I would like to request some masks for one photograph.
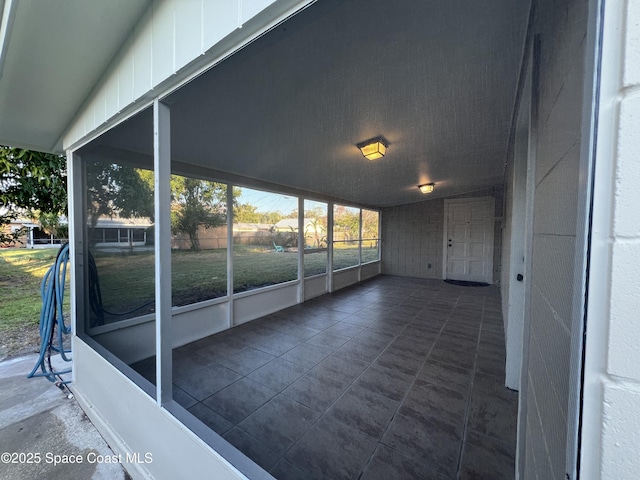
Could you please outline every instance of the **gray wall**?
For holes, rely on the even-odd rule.
[[[382,211],[382,268],[384,274],[425,278],[442,278],[442,250],[444,211],[444,200],[439,198],[434,200],[389,208]]]
[[[570,368],[571,326],[578,201],[578,174],[581,136],[584,54],[588,3],[580,0],[558,1],[544,0],[537,3],[536,33],[540,33],[540,77],[537,126],[537,149],[535,178],[534,221],[531,286],[531,320],[529,340],[525,465],[524,479],[560,479],[565,477]]]
[[[444,199],[440,198],[421,202],[387,208],[382,210],[382,274],[424,278],[442,278],[442,272],[444,212]],[[476,192],[472,194],[455,196],[450,198],[481,197],[494,196],[496,217],[501,217],[503,208],[503,192],[501,187]],[[500,278],[501,252],[501,222],[497,220],[494,235],[494,243],[493,276],[494,282],[498,282]]]

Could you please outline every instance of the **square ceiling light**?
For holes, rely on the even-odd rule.
[[[356,145],[361,151],[364,157],[370,160],[374,160],[383,157],[385,154],[389,144],[388,141],[381,136],[379,136],[360,143]]]
[[[423,184],[418,186],[421,192],[425,194],[433,192],[434,188],[434,183],[431,183],[427,184]]]

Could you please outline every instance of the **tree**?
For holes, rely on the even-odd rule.
[[[145,217],[153,221],[154,211],[153,180],[153,172],[146,170],[118,164],[107,161],[94,161],[86,163],[87,215],[89,222],[89,238],[93,238],[92,230],[96,227],[99,217],[112,217],[116,215],[122,217]]]
[[[174,234],[183,233],[188,235],[191,243],[191,250],[201,250],[198,236],[198,230],[201,225],[205,228],[212,228],[226,224],[226,197],[227,185],[188,177],[177,177],[174,184],[175,192],[174,202],[171,213],[172,230]]]
[[[362,239],[377,239],[379,234],[379,213],[375,211],[363,209],[362,212]]]
[[[38,223],[40,224],[40,228],[46,233],[58,238],[68,238],[69,231],[68,229],[68,225],[60,222],[60,217],[57,213],[47,212],[39,212],[37,215]]]
[[[268,212],[259,212],[260,218],[260,223],[269,224],[274,225],[284,218],[285,218],[281,212],[277,211],[272,211]]]
[[[290,213],[283,217],[284,218],[298,218],[298,211],[297,209],[293,209]]]
[[[360,222],[360,218],[359,211],[354,209],[339,205],[336,205],[334,211],[334,232],[336,233],[340,232],[342,238],[336,238],[336,240],[356,240],[359,238]]]
[[[234,207],[233,216],[234,222],[239,223],[260,223],[260,214],[257,210],[257,206],[246,203],[240,204]]]
[[[324,217],[316,217],[311,219],[305,226],[305,238],[310,238],[314,240],[314,248],[325,248],[327,243],[326,232],[326,226],[327,220],[326,216]]]
[[[67,208],[66,175],[66,160],[64,156],[44,153],[4,146],[0,146],[0,243],[15,241],[21,232],[5,233],[3,228],[22,213],[35,217],[38,213],[58,215],[66,214]]]

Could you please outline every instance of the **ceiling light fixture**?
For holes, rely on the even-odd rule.
[[[424,194],[433,192],[434,188],[434,183],[431,183],[427,184],[423,184],[418,186],[418,187],[423,194],[424,192]]]
[[[361,151],[364,157],[370,160],[374,160],[383,157],[389,144],[388,141],[381,136],[379,136],[360,143],[356,145]]]

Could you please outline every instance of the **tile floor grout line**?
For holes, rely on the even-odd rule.
[[[474,360],[473,370],[469,386],[465,411],[462,438],[456,471],[456,478],[460,478],[464,452],[465,450],[467,439],[467,434],[469,418],[472,396],[477,366],[478,354],[480,339],[484,321],[484,314],[486,303],[486,296],[483,303],[480,321],[480,326],[476,343],[476,348]]]
[[[320,422],[320,421],[331,408],[345,395],[347,391],[364,373],[387,349],[390,344],[395,340],[406,327],[406,324],[401,332],[394,337],[389,343],[385,349],[377,355],[359,375],[352,381],[348,385],[339,397],[332,403],[322,412],[317,420],[301,435],[298,438],[285,452],[281,458],[282,458],[297,444],[300,439],[316,425]],[[359,432],[364,435],[377,441],[378,440],[371,436],[364,432]],[[351,338],[346,344],[350,342],[354,338]],[[321,360],[318,364],[323,362]],[[369,327],[365,327],[366,330]],[[357,336],[363,332],[360,332]],[[365,464],[365,468],[368,463]]]
[[[274,464],[274,468],[281,460],[286,460],[285,456],[298,442],[301,438],[317,424],[324,415],[337,401],[336,399],[336,402],[335,402],[328,407],[325,411],[325,412],[320,413],[320,414],[319,418],[296,439],[291,446],[284,451],[278,458]],[[286,398],[302,406],[311,410],[313,410],[312,408],[284,394],[284,390],[289,386],[296,382],[300,377],[299,378],[295,380],[288,385],[283,390],[276,392],[276,394],[269,400],[263,404],[260,408],[268,403],[273,400],[276,396],[281,395],[282,395]],[[242,421],[235,424],[234,424],[232,428],[238,428],[244,433],[248,435],[259,443],[265,445],[263,441],[259,439],[247,432],[241,427],[239,426]],[[337,349],[330,354],[315,365],[312,367],[307,369],[306,373],[310,371],[325,360],[326,358],[337,351]],[[281,358],[281,356],[287,353],[291,350],[304,343],[306,342],[304,341],[294,347],[292,347],[292,349],[288,350],[280,355],[275,357],[272,361],[278,358]],[[347,388],[348,389],[360,376],[359,376],[352,382],[351,382]],[[338,324],[336,323],[344,323],[341,321],[339,321],[335,323],[331,326]],[[345,342],[345,344],[352,340],[356,337],[352,337],[349,341]],[[248,374],[241,377],[242,378],[248,378]],[[326,329],[321,331],[316,335],[318,335],[326,330]],[[255,412],[255,411],[251,414],[244,418],[246,419],[250,416]],[[271,388],[267,386],[262,384],[260,384],[268,388]],[[249,348],[256,348],[254,347],[253,347],[249,345]],[[235,383],[241,379],[238,379]],[[205,400],[202,401],[198,403],[201,403]],[[358,335],[362,333],[361,331]],[[339,398],[343,397],[341,395]],[[394,339],[397,338],[396,336]],[[215,392],[214,394],[211,395],[215,395]],[[367,328],[366,326],[365,329]],[[268,444],[267,447],[268,449]]]
[[[301,435],[298,438],[283,454],[280,458],[279,460],[284,458],[287,453],[297,444],[300,439],[316,425],[320,422],[320,421],[331,408],[345,395],[347,391],[364,373],[383,353],[387,350],[393,341],[395,341],[400,335],[407,327],[411,322],[410,322],[402,328],[402,330],[397,334],[390,341],[386,348],[379,353],[374,359],[370,361],[367,367],[356,377],[355,377],[353,381],[351,381],[339,397],[332,403],[321,413],[319,418]],[[379,444],[380,444],[379,440],[372,437],[366,433],[364,432],[359,432],[366,436],[373,439],[374,440]],[[370,330],[368,326],[363,327],[363,331],[367,329],[371,331],[376,332],[376,330],[371,329]],[[352,337],[349,341],[344,344],[345,345],[352,341],[355,337]],[[368,464],[370,459],[365,464],[365,469]],[[364,307],[359,310],[363,310],[368,307]],[[362,332],[360,332],[356,337],[362,334]],[[315,365],[322,363],[322,361]],[[400,403],[400,406],[402,403],[403,399]],[[444,324],[441,329],[444,328]],[[361,475],[364,470],[364,468],[361,473]],[[332,354],[335,353],[336,349]],[[353,314],[357,313],[359,312],[353,312],[355,313]],[[307,408],[311,408],[309,407],[307,406]],[[375,450],[374,448],[374,452],[375,454]],[[418,315],[417,313],[416,316]],[[433,344],[432,347],[433,349]],[[424,366],[424,361],[423,364]],[[289,398],[291,397],[286,397]],[[384,436],[384,431],[383,434]],[[372,455],[373,457],[373,452]]]
[[[377,441],[378,445],[384,445],[395,451],[392,447],[385,445],[382,440],[399,411],[403,405],[411,390],[415,384],[418,374],[424,367],[439,337],[441,336],[442,332],[449,321],[457,304],[457,299],[456,302],[451,309],[451,310],[445,321],[442,325],[420,367],[417,371],[406,393],[400,401],[398,406],[388,422],[386,427],[379,440]],[[373,458],[375,451],[374,451],[364,466],[360,476],[362,475]],[[403,330],[407,328],[408,324]]]

